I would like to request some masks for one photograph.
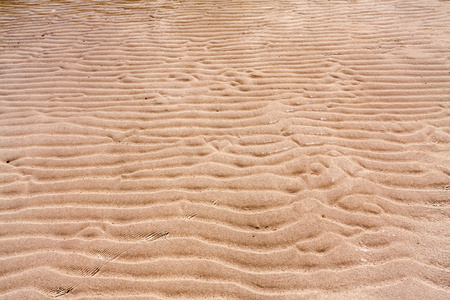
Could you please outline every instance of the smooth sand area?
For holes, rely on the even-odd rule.
[[[177,0],[137,1],[61,0],[0,0],[0,299],[450,299],[450,1],[428,0]]]

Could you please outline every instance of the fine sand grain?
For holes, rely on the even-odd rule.
[[[221,299],[450,299],[450,2],[434,0],[163,0],[152,1],[46,0],[0,1],[0,299],[166,299],[170,298]]]

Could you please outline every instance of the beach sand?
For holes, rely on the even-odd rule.
[[[155,1],[13,0],[0,1],[0,299],[6,299],[286,299],[450,299],[450,1],[429,0],[295,0],[159,0]]]

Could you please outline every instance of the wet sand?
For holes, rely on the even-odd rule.
[[[434,0],[340,1],[335,0],[101,1],[0,1],[0,299],[169,299],[450,299],[450,2]]]

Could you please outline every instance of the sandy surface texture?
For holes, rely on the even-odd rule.
[[[450,299],[450,2],[434,0],[177,0],[136,1],[62,0],[2,0],[0,4],[0,299],[358,299]]]

